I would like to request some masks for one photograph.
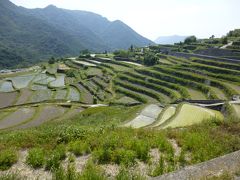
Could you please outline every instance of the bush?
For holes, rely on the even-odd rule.
[[[184,40],[185,45],[186,44],[190,44],[193,43],[197,41],[197,38],[194,36],[190,36],[188,37]]]
[[[155,56],[156,55],[152,53],[148,53],[144,55],[144,60],[143,61],[144,65],[151,66],[152,66],[158,63],[158,58],[159,57]]]
[[[88,144],[84,142],[80,141],[74,141],[76,142],[71,142],[69,145],[69,151],[73,152],[76,156],[79,156],[90,153],[90,148]]]
[[[131,179],[131,175],[130,174],[125,168],[121,168],[117,176],[116,175],[116,180],[127,180]]]
[[[136,160],[137,155],[135,151],[122,149],[118,149],[114,151],[114,162],[118,164],[121,164],[126,166],[130,166],[134,164],[135,162],[135,158]]]
[[[49,158],[48,158],[46,162],[46,166],[45,169],[48,170],[54,170],[58,168],[59,168],[61,160],[60,162],[60,155],[58,153],[54,152],[52,153],[51,154]]]
[[[38,168],[43,167],[43,166],[45,162],[45,154],[43,150],[44,149],[38,148],[34,148],[30,150],[27,157],[27,161],[26,161],[28,165],[32,166],[34,168]]]
[[[53,152],[52,151],[49,157],[46,162],[46,167],[44,167],[48,170],[54,170],[58,168],[59,168],[61,160],[64,160],[66,157],[66,150],[64,145],[58,145]]]
[[[69,165],[69,163],[66,171],[61,165],[58,169],[55,170],[57,171],[54,171],[53,178],[53,180],[77,180],[81,179],[80,173],[77,172],[75,167],[73,166],[75,165]]]
[[[0,154],[0,170],[6,170],[10,168],[13,164],[17,162],[17,155],[16,151],[12,150],[3,150],[5,151],[1,151]]]
[[[104,175],[104,173],[101,168],[96,165],[90,160],[91,161],[88,161],[82,173],[81,172],[81,176],[80,179],[85,180],[102,180],[107,179]]]
[[[136,152],[137,156],[137,158],[145,162],[149,160],[149,153],[150,147],[148,143],[149,142],[147,142],[143,140],[137,140],[139,141],[135,141],[133,144],[133,145],[132,149]]]
[[[156,176],[160,176],[160,175],[164,174],[165,167],[164,164],[164,160],[163,156],[161,156],[157,166],[156,167],[153,171],[152,173],[151,171],[151,176],[156,177]]]
[[[93,155],[96,160],[98,160],[99,163],[103,164],[108,163],[112,161],[113,161],[113,151],[109,149],[103,148],[105,149],[99,149],[95,151],[94,151]]]

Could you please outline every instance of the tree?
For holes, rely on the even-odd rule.
[[[215,35],[213,35],[208,39],[214,39],[215,37]]]
[[[132,44],[129,49],[131,53],[132,51],[133,53],[134,48]]]
[[[143,61],[144,65],[151,66],[152,66],[158,63],[158,57],[154,55],[156,54],[151,53],[146,53],[144,56],[144,60]]]
[[[50,64],[54,64],[55,62],[56,61],[54,57],[51,57],[48,62]]]
[[[186,44],[190,44],[193,43],[197,41],[197,38],[194,36],[190,36],[188,37],[184,40],[185,45]]]
[[[80,54],[85,55],[90,54],[90,51],[87,49],[85,49],[81,51],[80,50]]]
[[[80,51],[80,54],[79,58],[85,57],[86,58],[90,58],[90,51],[87,49]]]
[[[222,38],[222,44],[227,44],[228,42],[228,38],[226,36]]]

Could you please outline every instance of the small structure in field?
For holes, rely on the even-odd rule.
[[[62,73],[66,72],[66,71],[71,69],[71,68],[64,64],[59,64],[57,70],[58,73]]]

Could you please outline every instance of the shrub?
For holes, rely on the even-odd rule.
[[[118,149],[114,151],[114,162],[118,164],[121,164],[126,166],[130,166],[134,164],[135,162],[135,158],[136,160],[137,155],[135,151],[122,149]]]
[[[197,41],[197,38],[194,36],[190,36],[188,37],[184,40],[185,45],[186,44],[190,44],[193,43]]]
[[[143,63],[148,66],[152,66],[158,63],[158,59],[157,55],[156,57],[154,53],[146,53],[144,56],[144,58]]]
[[[3,150],[5,151],[1,151],[0,154],[0,170],[6,170],[10,168],[13,164],[17,162],[17,155],[16,151],[12,150]]]
[[[88,144],[84,142],[80,141],[74,141],[76,142],[71,142],[69,145],[69,151],[73,152],[76,156],[79,156],[90,153],[90,148]]]
[[[80,173],[77,172],[75,166],[73,165],[68,164],[67,170],[66,170],[61,166],[55,171],[54,172],[53,176],[53,180],[77,180],[81,179]]]
[[[145,162],[149,160],[149,153],[150,147],[148,143],[149,142],[147,142],[143,140],[138,140],[134,142],[133,145],[132,149],[136,152],[137,156],[137,158]]]
[[[43,167],[43,166],[45,162],[45,154],[43,150],[44,149],[38,148],[34,148],[30,150],[27,157],[27,161],[26,161],[28,165],[32,166],[34,168],[38,168]]]
[[[163,174],[164,174],[164,160],[163,156],[161,156],[157,166],[156,167],[150,175],[154,177],[159,176]]]
[[[49,157],[46,162],[46,167],[44,167],[48,170],[54,170],[58,168],[59,168],[61,160],[65,159],[66,157],[66,150],[64,145],[58,145],[53,152],[52,151]]]
[[[117,176],[116,175],[116,180],[127,180],[131,179],[131,175],[130,174],[125,168],[121,168]]]
[[[103,180],[107,178],[104,175],[104,173],[100,167],[96,165],[90,160],[91,161],[88,161],[82,173],[81,172],[81,176],[80,179],[85,180]]]
[[[113,151],[109,149],[104,148],[104,150],[102,147],[101,149],[97,149],[99,150],[94,151],[93,156],[96,160],[97,159],[99,163],[103,164],[111,162],[113,158]]]
[[[60,164],[60,155],[58,153],[54,152],[53,152],[47,160],[46,162],[46,166],[45,169],[48,170],[54,170],[58,168],[59,168]]]

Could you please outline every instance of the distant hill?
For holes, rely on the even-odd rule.
[[[171,44],[178,43],[182,41],[182,42],[189,36],[184,36],[174,35],[172,36],[161,36],[155,40],[155,43],[160,44]]]
[[[14,5],[14,4],[7,0],[0,0],[0,68],[14,67],[25,64],[34,63],[52,56],[60,57],[63,56],[71,56],[78,55],[80,50],[87,49],[97,52],[101,52],[106,50],[111,51],[118,49],[127,49],[132,45],[139,46],[143,46],[154,43],[140,35],[121,21],[114,21],[112,22],[98,14],[84,11],[74,11],[63,9],[61,9],[51,5],[43,9],[28,9]]]

